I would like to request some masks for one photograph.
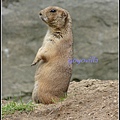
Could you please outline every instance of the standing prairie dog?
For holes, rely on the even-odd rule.
[[[35,74],[35,83],[32,95],[32,98],[35,103],[52,104],[52,103],[61,101],[61,99],[66,97],[67,92],[70,80],[72,73],[72,64],[69,64],[68,60],[71,59],[72,59],[72,47],[73,41],[72,28],[72,21],[70,15],[66,10],[56,6],[50,6],[40,11],[39,15],[43,21],[47,24],[48,28],[48,30],[44,38],[44,40],[42,46],[38,51],[36,56],[32,64],[33,65],[38,64],[36,63],[40,62]]]

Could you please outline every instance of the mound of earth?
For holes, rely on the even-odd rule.
[[[69,88],[68,93],[68,97],[63,101],[55,104],[47,105],[39,104],[35,109],[35,110],[28,113],[22,112],[24,113],[15,112],[14,114],[5,116],[6,117],[2,119],[5,120],[118,120],[118,80],[109,80],[103,81],[105,80],[87,79],[89,80],[83,80],[79,82],[71,82]]]

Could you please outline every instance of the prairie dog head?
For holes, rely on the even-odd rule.
[[[67,24],[68,18],[69,13],[64,9],[60,8],[56,6],[52,6],[48,7],[44,9],[39,12],[39,15],[41,18],[48,26],[56,28],[61,28],[65,26]]]

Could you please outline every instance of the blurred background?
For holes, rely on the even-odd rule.
[[[27,96],[31,99],[31,94],[34,84],[34,75],[36,70],[36,66],[32,67],[30,66],[38,50],[41,46],[42,42],[47,30],[47,26],[40,20],[38,14],[40,10],[46,7],[55,5],[63,8],[69,11],[72,18],[73,24],[72,29],[73,27],[74,43],[74,58],[79,59],[88,59],[92,56],[96,57],[99,61],[96,63],[79,63],[81,64],[74,63],[72,76],[71,81],[79,81],[83,79],[93,78],[94,79],[109,80],[113,80],[118,79],[118,0],[48,0],[2,0],[2,99],[6,99],[17,96],[17,97],[21,96],[26,98]]]

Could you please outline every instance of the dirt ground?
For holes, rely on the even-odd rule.
[[[89,79],[87,80],[83,80],[79,82],[71,82],[69,88],[68,93],[68,97],[63,101],[56,104],[48,105],[39,104],[35,109],[35,110],[29,113],[21,113],[17,112],[12,115],[10,115],[6,116],[3,120],[118,120],[118,80],[101,80]]]

